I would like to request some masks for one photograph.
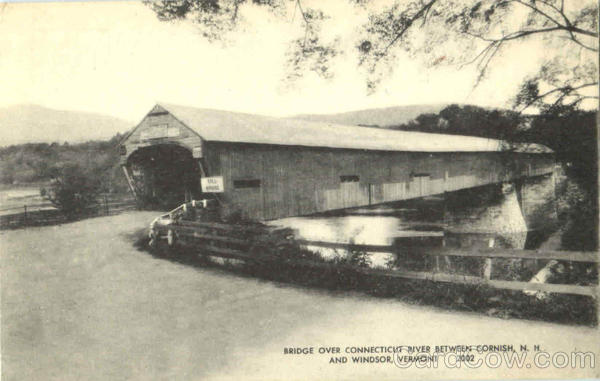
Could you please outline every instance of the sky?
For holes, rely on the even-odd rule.
[[[302,113],[331,113],[368,108],[418,104],[465,103],[495,107],[507,107],[522,80],[537,70],[542,54],[524,44],[511,51],[511,56],[499,56],[489,78],[474,90],[475,68],[444,67],[436,70],[427,69],[420,61],[403,56],[399,58],[393,75],[387,79],[376,93],[369,95],[366,90],[365,79],[352,59],[338,61],[335,77],[329,81],[310,75],[291,85],[282,81],[286,74],[284,62],[289,40],[302,32],[302,22],[298,16],[283,18],[267,16],[251,9],[245,13],[246,24],[226,42],[208,43],[191,23],[161,23],[149,8],[138,2],[105,2],[0,3],[0,107],[18,104],[36,104],[51,108],[95,112],[111,115],[130,121],[138,121],[158,102],[280,116]],[[349,6],[347,1],[327,2],[328,10],[347,16],[336,18],[331,26],[331,33],[353,33],[363,17]]]

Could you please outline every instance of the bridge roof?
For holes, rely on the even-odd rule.
[[[427,133],[345,125],[321,122],[310,122],[287,118],[280,118],[211,109],[196,108],[160,103],[153,109],[154,113],[163,109],[200,135],[203,140],[210,141],[299,146],[392,151],[432,152],[497,152],[512,148],[518,152],[545,153],[553,152],[549,148],[536,144],[521,144],[516,147],[500,140],[468,136]]]

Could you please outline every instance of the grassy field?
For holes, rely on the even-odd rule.
[[[505,320],[469,313],[460,313],[404,303],[394,299],[372,298],[359,293],[339,292],[311,289],[236,275],[221,269],[183,264],[157,257],[136,249],[135,243],[156,212],[132,212],[114,216],[94,218],[63,225],[0,232],[2,283],[2,380],[107,380],[330,379],[334,378],[388,379],[424,377],[449,378],[483,378],[489,369],[400,369],[391,364],[361,364],[329,365],[327,355],[283,355],[283,347],[296,346],[325,346],[370,345],[525,344],[538,344],[548,351],[597,350],[598,329],[519,320]],[[527,369],[499,372],[495,378],[520,377],[589,377],[595,370],[568,369]]]

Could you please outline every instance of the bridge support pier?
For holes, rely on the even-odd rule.
[[[449,231],[448,239],[456,242],[449,243],[451,246],[458,245],[462,247],[471,246],[489,247],[491,241],[495,247],[500,247],[520,249],[524,248],[528,228],[523,216],[517,194],[517,187],[512,183],[505,183],[479,187],[457,192],[448,193],[446,197],[445,218]]]
[[[523,250],[528,232],[536,231],[531,237],[534,241],[547,238],[549,233],[553,231],[558,221],[555,193],[555,180],[553,175],[547,175],[520,179],[510,182],[486,186],[455,192],[446,193],[444,204],[444,220],[448,227],[448,232],[460,234],[463,241],[468,237],[472,236],[473,243],[479,241],[482,246],[486,237],[501,237],[494,242],[497,247],[510,247]]]
[[[556,187],[554,174],[548,174],[550,175],[521,179],[517,184],[518,197],[522,212],[529,230],[545,230],[558,222],[557,206],[555,188]]]
[[[446,199],[446,219],[453,230],[468,233],[511,233],[527,231],[527,226],[523,217],[517,192],[517,186],[513,183],[503,183],[470,189],[465,191],[448,193]]]

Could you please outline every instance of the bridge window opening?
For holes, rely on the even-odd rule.
[[[233,181],[234,187],[235,189],[254,188],[260,188],[262,182],[258,179],[243,179],[241,180],[235,180]]]
[[[340,182],[345,183],[359,182],[359,176],[355,175],[343,175],[341,176],[340,177]]]
[[[166,111],[159,111],[155,112],[152,112],[147,115],[149,116],[153,116],[168,115],[168,112]]]

